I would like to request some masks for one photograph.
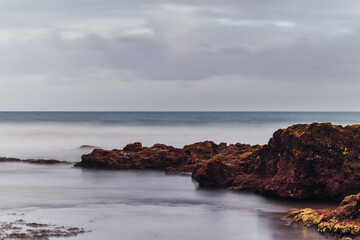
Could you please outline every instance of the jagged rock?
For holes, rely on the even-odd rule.
[[[205,160],[209,159],[213,156],[219,153],[217,152],[219,146],[214,143],[215,142],[209,141],[204,141],[206,142],[201,142],[192,144],[190,145],[186,145],[183,149],[190,155],[192,155],[196,157],[196,158],[200,158]]]
[[[132,144],[128,144],[123,150],[111,150],[111,151],[100,149],[94,149],[92,153],[83,155],[82,157],[82,161],[76,164],[77,167],[101,169],[159,169],[163,170],[170,167],[174,168],[174,171],[179,168],[191,165],[187,169],[191,172],[197,163],[195,159],[188,156],[186,152],[181,149],[175,148],[171,146],[156,144],[152,147],[142,147],[140,143],[136,143]]]
[[[338,125],[333,125],[329,123],[315,123],[311,124],[302,124],[294,125],[286,129],[281,129],[275,132],[267,145],[259,150],[258,155],[253,158],[253,165],[248,169],[244,175],[239,175],[232,185],[232,189],[241,190],[252,188],[259,192],[288,198],[301,199],[309,199],[311,198],[340,200],[350,194],[360,192],[360,125],[355,125],[343,127]]]
[[[227,147],[223,147],[223,150],[218,154],[206,161],[197,165],[192,174],[192,178],[199,182],[200,186],[211,187],[228,187],[232,185],[237,175],[244,173],[244,169],[248,169],[253,163],[253,158],[250,156],[256,155],[261,147],[262,146],[257,145],[253,146],[244,144],[240,144],[232,145],[232,144]]]
[[[189,144],[183,148],[177,148],[162,144],[156,144],[151,147],[142,147],[141,143],[128,144],[123,150],[112,150],[94,149],[92,153],[83,155],[82,157],[82,161],[76,164],[77,167],[101,169],[158,169],[165,170],[166,173],[175,173],[188,174],[192,172],[198,164],[204,163],[213,157],[220,156],[226,156],[226,158],[222,158],[222,161],[229,163],[234,163],[237,159],[242,158],[246,155],[246,150],[254,148],[253,146],[240,144],[227,146],[226,142],[218,145],[210,141]]]
[[[274,133],[268,144],[261,146],[257,145],[253,146],[239,143],[228,145],[224,143],[216,144],[210,141],[201,142],[188,145],[183,148],[176,148],[162,144],[156,144],[150,148],[142,146],[140,142],[127,145],[123,150],[108,150],[96,149],[91,153],[82,156],[82,161],[75,166],[87,168],[116,169],[161,169],[168,173],[176,173],[193,172],[192,177],[199,182],[201,186],[224,187],[237,191],[251,191],[288,198],[301,199],[323,199],[340,200],[347,195],[360,192],[360,125],[353,125],[344,127],[327,123],[315,123],[311,124],[299,124],[291,126],[286,129],[280,129]]]
[[[123,151],[128,152],[136,152],[140,150],[142,146],[142,143],[138,142],[137,142],[130,144],[126,145],[123,149]]]
[[[197,165],[192,174],[192,178],[199,182],[200,186],[209,187],[221,187],[230,185],[234,179],[236,173],[234,165],[227,163],[225,157],[217,156],[212,158],[208,161],[202,164]]]
[[[129,158],[125,155],[123,151],[114,149],[114,150],[93,149],[92,153],[88,154],[82,155],[82,161],[74,165],[85,168],[102,169],[143,169],[135,160]]]

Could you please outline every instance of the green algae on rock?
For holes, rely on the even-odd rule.
[[[359,194],[347,196],[340,204],[336,209],[313,210],[309,208],[293,211],[288,214],[288,216],[293,222],[307,225],[316,227],[320,233],[326,233],[335,234],[341,236],[352,236],[352,237],[360,235],[360,192]]]

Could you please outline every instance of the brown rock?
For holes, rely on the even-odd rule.
[[[254,160],[252,168],[252,172],[247,170],[248,176],[239,176],[232,187],[236,190],[243,190],[254,186],[254,179],[257,179],[256,190],[262,193],[297,199],[306,199],[310,198],[339,200],[347,195],[360,192],[360,125],[348,126],[344,127],[327,123],[315,123],[311,124],[302,124],[294,125],[286,129],[281,129],[275,132],[269,143],[262,148]],[[262,178],[262,182],[257,181]]]
[[[227,146],[226,142],[218,145],[210,141],[189,144],[183,148],[174,148],[174,147],[162,144],[156,144],[151,147],[142,147],[141,143],[128,144],[123,150],[112,150],[94,149],[92,153],[83,155],[81,162],[76,164],[77,167],[101,169],[156,169],[165,170],[166,173],[174,173],[189,174],[195,169],[196,165],[207,161],[214,156],[223,156],[222,161],[228,163],[232,163],[247,156],[249,151],[254,149],[258,149],[260,146],[254,147],[241,144]]]
[[[192,177],[199,182],[201,186],[226,187],[236,191],[251,191],[288,198],[301,199],[324,199],[339,200],[348,195],[360,192],[360,125],[353,125],[344,127],[327,123],[314,123],[312,124],[298,124],[275,132],[267,145],[261,146],[257,145],[253,146],[244,144],[230,144],[222,143],[218,145],[210,141],[201,142],[188,145],[183,148],[176,148],[162,144],[156,144],[150,148],[142,146],[140,142],[127,145],[123,150],[106,150],[96,149],[91,153],[82,156],[82,161],[75,166],[90,168],[115,169],[161,169],[168,173],[177,173],[192,172]]]
[[[360,204],[360,194],[355,195],[351,195],[345,198],[336,209],[313,210],[309,208],[293,211],[288,214],[288,217],[294,222],[307,225],[315,226],[320,233],[329,233],[338,235],[343,236],[355,236],[360,235],[360,218],[359,214]]]
[[[112,150],[94,149],[91,154],[86,154],[82,156],[82,161],[74,165],[85,168],[104,169],[142,169],[142,167],[134,160],[125,155],[123,151],[119,150]]]
[[[200,142],[189,145],[186,145],[183,149],[190,155],[192,155],[196,158],[203,160],[207,160],[211,158],[213,156],[217,154],[218,154],[218,145],[211,141],[207,141],[203,142]]]
[[[200,186],[207,187],[222,187],[231,185],[234,180],[236,172],[236,169],[234,165],[225,162],[229,161],[228,160],[218,155],[206,162],[202,164],[197,165],[192,174],[192,178],[199,182]]]
[[[136,152],[140,150],[142,146],[143,145],[139,142],[137,142],[130,144],[126,145],[123,149],[123,151],[128,152]]]
[[[82,157],[82,161],[76,164],[77,167],[101,169],[159,169],[163,170],[169,167],[168,172],[175,172],[179,168],[185,169],[191,172],[195,166],[196,160],[187,154],[184,150],[165,145],[157,144],[150,148],[141,146],[141,143],[135,143],[133,144],[129,144],[122,150],[111,150],[111,151],[100,149],[95,149],[92,153],[83,155]]]

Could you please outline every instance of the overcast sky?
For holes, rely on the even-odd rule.
[[[279,0],[176,0],[170,1],[148,0],[0,0],[0,110],[159,110],[356,110],[360,109],[360,1],[306,0],[301,1]]]

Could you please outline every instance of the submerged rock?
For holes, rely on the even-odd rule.
[[[288,214],[288,216],[293,222],[308,225],[315,226],[320,233],[328,233],[335,234],[343,236],[355,236],[360,235],[360,194],[355,195],[351,195],[345,198],[336,209],[313,210],[309,208],[293,211]]]
[[[72,162],[65,161],[61,161],[52,159],[22,159],[14,158],[0,157],[0,162],[22,162],[34,164],[44,164],[48,165],[65,164],[72,164]]]
[[[82,145],[78,148],[83,149],[93,149],[100,148],[100,147],[92,145]]]
[[[57,226],[53,224],[48,224],[33,222],[27,222],[22,219],[18,219],[13,221],[0,221],[0,239],[4,240],[17,239],[39,239],[46,240],[56,238],[66,238],[75,237],[81,234],[88,232],[82,228],[74,227]],[[12,216],[16,216],[17,214],[13,212]],[[22,218],[25,214],[21,214]]]

